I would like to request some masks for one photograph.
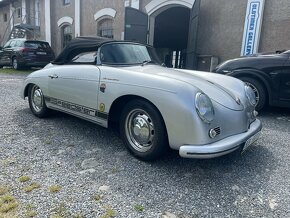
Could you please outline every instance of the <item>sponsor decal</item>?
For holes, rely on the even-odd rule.
[[[58,99],[49,97],[45,97],[45,99],[48,103],[49,102],[54,105],[67,109],[71,111],[81,113],[89,116],[102,118],[107,120],[108,118],[108,114],[103,111],[98,111],[94,109],[68,102]],[[100,110],[101,108],[101,103],[100,105]],[[104,106],[104,111],[105,109],[105,104]]]
[[[105,104],[103,103],[102,102],[99,106],[99,110],[100,112],[104,112],[105,110]]]
[[[104,93],[106,88],[106,84],[104,83],[103,82],[100,86],[100,90],[103,94]]]

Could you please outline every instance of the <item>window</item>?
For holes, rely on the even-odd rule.
[[[6,21],[7,23],[8,18],[7,17],[7,13],[5,13],[3,17],[5,23]]]
[[[64,48],[72,39],[72,29],[70,25],[67,25],[63,27],[62,30],[62,47]]]
[[[48,49],[50,47],[48,43],[46,42],[40,42],[26,41],[24,44],[26,48],[39,49],[39,48],[44,49]]]
[[[160,61],[157,57],[153,48],[144,46],[144,45],[135,44],[123,43],[113,43],[111,44],[106,44],[101,47],[100,54],[100,59],[102,63],[107,64],[127,64],[125,65],[133,64],[154,63],[160,63]]]
[[[94,64],[96,63],[97,53],[96,51],[92,51],[88,52],[84,52],[77,55],[73,58],[72,59],[70,62],[70,63],[83,64]]]
[[[111,19],[104,19],[100,21],[98,25],[98,31],[97,35],[99,36],[113,39],[114,38],[113,31],[113,20]]]
[[[11,40],[7,42],[4,46],[4,48],[10,48]]]
[[[17,8],[16,11],[17,18],[21,18],[22,16],[22,9],[21,8]]]
[[[63,5],[69,5],[70,4],[70,0],[63,0]]]
[[[16,40],[12,40],[10,44],[10,47],[13,47],[11,48],[16,47],[17,40],[16,42]]]

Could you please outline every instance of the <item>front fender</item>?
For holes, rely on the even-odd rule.
[[[248,77],[253,78],[261,82],[264,86],[269,97],[270,103],[271,103],[273,98],[273,94],[271,93],[274,93],[276,89],[280,88],[279,87],[275,87],[273,80],[269,75],[262,71],[255,69],[238,69],[226,74],[229,76],[231,76],[237,78]]]

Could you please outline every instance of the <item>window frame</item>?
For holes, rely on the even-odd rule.
[[[61,38],[62,42],[61,44],[62,48],[65,48],[69,42],[73,39],[73,36],[72,25],[68,24],[66,24],[62,26],[61,29]],[[70,29],[70,33],[68,34],[69,33],[65,33],[65,29],[69,27]],[[69,35],[71,36],[70,40],[66,40],[65,37],[65,36]]]
[[[19,7],[17,9],[16,7],[16,12],[17,18],[22,18],[22,9],[23,8]]]
[[[103,37],[105,38],[114,39],[114,19],[107,17],[105,18],[104,18],[98,21],[97,28],[97,36]],[[111,31],[111,37],[108,37],[103,34],[104,31]],[[111,24],[111,28],[109,28],[109,25],[105,26],[105,29],[102,25],[106,23],[110,23]],[[108,33],[107,35],[109,35]]]
[[[8,17],[7,13],[4,13],[3,16],[3,21],[6,22],[8,21]]]
[[[63,4],[64,6],[72,4],[71,3],[71,1],[69,0],[63,0]]]

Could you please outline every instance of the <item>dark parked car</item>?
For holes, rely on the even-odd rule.
[[[229,75],[240,79],[250,86],[254,90],[256,97],[257,102],[256,109],[260,110],[267,105],[285,107],[290,107],[290,50],[281,53],[277,52],[274,54],[258,54],[254,56],[244,57],[231,60],[224,62],[213,71],[217,73]]]
[[[18,70],[24,67],[43,67],[52,61],[55,57],[54,53],[50,46],[48,42],[42,41],[33,40],[19,39],[11,39],[5,44],[3,48],[0,48],[0,69],[4,66],[11,66],[15,69]]]

